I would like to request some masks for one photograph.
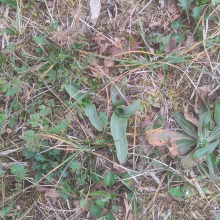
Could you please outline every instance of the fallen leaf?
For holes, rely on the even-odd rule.
[[[80,201],[76,200],[73,201],[73,202],[77,210],[75,215],[76,215],[77,218],[84,212],[86,211],[82,209],[80,203]]]
[[[102,76],[102,72],[99,70],[91,66],[89,67],[91,71],[94,76],[99,78],[99,80]],[[101,68],[100,66],[99,68]]]
[[[208,96],[208,93],[212,91],[211,90],[209,87],[205,86],[201,87],[198,87],[198,91],[196,91],[196,96],[195,101],[194,110],[198,115],[199,111],[199,110],[201,106],[202,102],[206,101]]]
[[[159,70],[157,72],[159,77],[163,80],[164,80],[164,75],[162,74],[161,73]]]
[[[163,51],[166,53],[170,53],[171,52],[175,49],[176,42],[176,38],[175,36],[172,40],[171,37],[168,44]]]
[[[186,120],[190,121],[191,123],[198,127],[199,126],[199,122],[198,119],[193,116],[189,115],[188,112],[188,104],[185,106],[183,106],[184,114],[184,118],[185,116]]]
[[[42,2],[40,2],[34,1],[34,8],[39,9],[40,5]]]
[[[100,13],[101,7],[101,1],[99,0],[90,0],[90,13],[91,15],[90,20],[93,24],[93,26],[96,24],[98,17]]]
[[[114,66],[114,60],[108,59],[104,59],[104,66],[106,67],[110,67]]]
[[[177,8],[174,3],[172,3],[168,5],[168,12],[172,14],[176,12],[177,10]]]
[[[100,33],[96,32],[94,37],[91,39],[94,40],[97,45],[101,46],[101,41],[105,41],[107,39]]]
[[[154,146],[158,146],[165,145],[169,142],[170,142],[182,139],[190,139],[190,137],[189,136],[182,133],[180,133],[172,131],[159,128],[157,129],[147,130],[146,133],[146,137],[149,144]]]
[[[164,17],[162,15],[162,17],[159,21],[155,21],[150,24],[149,27],[152,28],[150,27],[155,27],[163,25],[164,21]]]
[[[59,198],[61,194],[60,192],[54,192],[56,191],[52,188],[49,188],[41,186],[37,186],[37,190],[40,192],[45,192],[45,193],[44,195],[52,198],[53,205],[54,204],[55,204],[57,200],[57,198]]]
[[[106,43],[104,44],[100,44],[100,53],[104,53],[106,50],[108,46],[108,44]]]
[[[117,38],[116,36],[115,41],[115,47],[119,49],[121,48],[121,42],[120,38]]]
[[[178,149],[176,143],[177,142],[173,142],[172,141],[171,146],[168,147],[169,153],[170,153],[170,157],[173,159],[177,156],[179,155]]]
[[[171,17],[172,21],[173,21],[177,20],[180,16],[180,14],[175,14]]]
[[[54,40],[60,42],[58,41],[67,42],[71,42],[78,34],[75,30],[75,28],[70,28],[66,30],[58,31],[54,32],[53,37]]]
[[[153,121],[151,119],[147,118],[147,119],[141,122],[141,128],[144,129]]]
[[[169,127],[170,123],[171,122],[167,121],[164,126],[164,130],[165,128],[167,130]]]
[[[118,48],[115,46],[111,47],[109,50],[109,55],[112,57],[116,57],[118,53],[119,54],[120,54],[124,52],[128,52],[130,49],[130,45],[128,41],[126,40],[125,40],[121,42],[121,46],[122,47]],[[133,43],[132,50],[135,51],[140,47],[138,46],[142,43],[140,42],[135,39],[134,38]],[[120,55],[120,58],[124,57],[122,56],[128,57],[128,54],[123,54],[125,55]]]
[[[127,220],[134,220],[134,216],[131,212],[131,215],[130,213]]]

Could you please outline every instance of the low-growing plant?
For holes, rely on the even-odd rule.
[[[121,84],[118,89],[113,85],[111,85],[111,89],[110,90],[112,99],[111,99],[114,106],[116,108],[111,118],[110,125],[111,134],[112,134],[115,143],[117,155],[118,160],[122,163],[124,162],[127,156],[128,144],[126,134],[127,123],[128,117],[130,117],[139,109],[140,105],[140,99],[136,100],[133,104],[126,108],[122,106],[124,104],[125,86],[125,85]],[[124,81],[127,79],[125,78],[122,80]]]
[[[181,151],[181,147],[188,151],[191,147],[196,146],[196,149],[186,156],[182,160],[181,164],[185,167],[190,167],[190,164],[194,165],[201,161],[205,159],[209,169],[209,174],[211,178],[215,180],[219,176],[219,172],[218,168],[216,164],[214,152],[219,145],[220,131],[220,99],[218,99],[215,106],[214,111],[214,121],[212,117],[213,112],[207,110],[203,104],[200,110],[200,114],[199,123],[197,131],[194,127],[190,122],[186,120],[184,116],[178,112],[175,113],[174,118],[175,120],[185,133],[190,136],[193,140],[180,139],[176,141],[178,151]]]

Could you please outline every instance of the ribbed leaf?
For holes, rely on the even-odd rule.
[[[131,105],[127,107],[117,106],[116,111],[117,114],[121,117],[129,117],[131,116],[139,109],[141,101],[140,100],[139,98],[138,100],[137,100]]]
[[[125,94],[125,85],[119,84],[118,83],[118,87],[117,85],[118,89],[112,84],[110,88],[111,99],[114,107],[116,107],[120,105],[123,105],[124,103],[124,98],[123,99],[122,95],[124,96]],[[126,77],[121,81],[124,82],[127,80],[127,77]],[[119,88],[120,92],[118,90]]]
[[[210,142],[216,139],[220,138],[220,124],[218,124],[212,131],[210,135],[207,140],[209,141],[207,142]]]
[[[103,129],[103,124],[99,117],[98,116],[98,112],[97,114],[96,108],[92,103],[90,100],[86,100],[86,102],[85,100],[81,106],[83,110],[84,110],[86,115],[89,119],[91,123],[97,130],[102,131]]]
[[[219,139],[218,141],[216,141],[212,143],[208,144],[208,146],[203,148],[201,148],[195,151],[194,156],[193,154],[194,159],[197,159],[202,158],[212,153],[215,149],[219,143]]]
[[[179,139],[181,140],[177,140],[176,143],[179,154],[180,155],[182,156],[183,155],[187,153],[191,148],[191,147],[196,145],[197,143],[197,141],[196,140],[184,139]]]
[[[220,123],[220,100],[219,98],[216,102],[214,113],[214,118],[217,125],[219,125]]]
[[[84,93],[81,93],[80,90],[81,90],[79,86],[76,84],[71,84],[73,85],[68,84],[64,84],[64,87],[66,91],[71,97],[75,99],[79,99],[83,94],[84,96]]]
[[[176,111],[174,115],[174,118],[175,120],[185,133],[196,139],[198,138],[197,134],[193,125],[188,121],[187,121],[183,115]]]
[[[213,153],[210,154],[206,156],[206,161],[209,168],[209,172],[210,176],[213,180],[218,181],[219,171],[217,166],[215,162],[215,158]]]
[[[199,121],[198,134],[198,135],[200,139],[204,139],[205,138],[206,128],[208,123],[210,122],[211,118],[212,112],[208,112],[204,113],[201,117]]]
[[[115,144],[117,153],[117,157],[120,162],[123,163],[125,160],[127,156],[127,151],[128,145],[126,135],[127,122],[127,118],[122,117],[118,116],[116,112],[114,112],[111,118],[110,127],[111,133],[113,137]]]

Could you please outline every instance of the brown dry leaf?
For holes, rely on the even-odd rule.
[[[60,192],[54,192],[56,191],[52,188],[49,188],[41,186],[37,186],[37,190],[40,192],[45,192],[45,194],[43,195],[50,197],[51,197],[53,204],[55,204],[58,197],[59,198],[61,194]]]
[[[174,3],[172,3],[168,5],[168,12],[172,14],[176,12],[177,10],[177,8]]]
[[[180,14],[175,14],[171,17],[172,21],[173,21],[177,20],[180,16]]]
[[[97,45],[101,46],[101,41],[105,41],[106,39],[103,35],[97,32],[96,32],[94,37],[91,39],[95,41]]]
[[[102,72],[101,71],[94,68],[94,67],[91,66],[89,67],[91,71],[94,76],[99,78],[99,80],[102,76]],[[101,68],[100,66],[99,68]]]
[[[172,40],[170,37],[169,43],[165,48],[163,51],[166,53],[170,53],[171,52],[175,49],[176,42],[176,38],[175,36]]]
[[[78,217],[85,211],[81,208],[80,201],[76,200],[75,200],[73,202],[77,210],[76,213],[76,217]]]
[[[108,44],[106,43],[104,44],[100,44],[100,52],[101,54],[105,52],[108,46]]]
[[[162,26],[164,22],[164,18],[163,15],[159,21],[155,21],[150,24],[149,26],[150,28],[153,27]]]
[[[108,59],[104,59],[104,66],[106,67],[110,67],[114,66],[114,60]]]
[[[198,119],[193,116],[189,115],[188,112],[188,104],[185,106],[183,106],[184,114],[184,118],[185,116],[186,120],[190,121],[191,123],[198,127],[199,126],[199,122]]]
[[[119,49],[121,48],[121,39],[116,37],[115,40],[115,47]]]
[[[42,2],[40,2],[34,1],[34,8],[39,9],[40,5]]]
[[[75,28],[68,28],[70,29],[58,31],[54,32],[53,37],[54,40],[60,42],[58,41],[67,42],[71,42],[78,34],[75,30]]]
[[[195,101],[194,110],[198,115],[199,111],[199,110],[203,101],[206,101],[208,96],[208,93],[212,91],[211,90],[209,87],[206,86],[202,86],[204,87],[198,87],[198,91],[196,91],[196,96]]]
[[[170,153],[170,157],[173,159],[177,156],[179,155],[178,149],[176,143],[177,142],[172,142],[170,147],[168,147],[169,153]]]
[[[184,138],[187,139],[189,138],[189,136],[182,133],[180,133],[172,131],[159,128],[157,129],[147,130],[146,133],[146,137],[149,144],[155,146],[159,146],[166,145],[170,140],[171,142],[174,141],[179,140]]]
[[[127,220],[134,220],[134,216],[131,212],[131,215],[130,213]]]

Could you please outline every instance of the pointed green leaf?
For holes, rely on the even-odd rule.
[[[181,140],[177,140],[176,143],[179,154],[180,155],[182,156],[183,155],[187,153],[191,148],[191,147],[196,145],[197,143],[197,141],[196,140],[184,139],[179,139]]]
[[[103,129],[103,124],[99,117],[98,116],[98,112],[97,114],[96,108],[92,103],[90,100],[85,100],[81,106],[83,110],[84,110],[86,115],[89,119],[91,123],[97,130],[102,131]]]
[[[193,125],[188,121],[187,121],[183,115],[176,111],[174,115],[174,118],[175,120],[185,133],[196,139],[198,138],[197,133]]]
[[[215,149],[219,143],[219,139],[218,141],[216,141],[212,143],[208,144],[208,146],[206,147],[201,148],[195,151],[194,156],[193,154],[194,159],[197,159],[202,158],[212,153]]]
[[[214,118],[217,125],[220,124],[220,100],[219,98],[216,102],[214,113]]]
[[[114,107],[118,107],[116,106],[123,105],[124,103],[124,97],[123,99],[122,95],[125,96],[125,85],[121,84],[118,84],[117,88],[112,84],[110,88],[111,99]],[[127,77],[126,77],[121,81],[124,82],[127,80]],[[119,92],[118,90],[119,88]]]
[[[116,180],[115,179],[115,174],[112,172],[110,171],[106,173],[104,178],[104,182],[105,186],[110,186],[114,184]]]
[[[206,156],[206,161],[209,168],[209,172],[210,176],[213,180],[218,181],[219,177],[218,179],[219,175],[219,171],[217,166],[215,162],[215,158],[213,153],[210,154]]]
[[[204,139],[205,138],[206,128],[211,119],[212,112],[208,112],[204,113],[201,117],[199,121],[198,134],[198,135],[200,139]]]
[[[138,100],[137,100],[131,105],[127,107],[117,106],[116,111],[117,114],[121,117],[129,117],[135,114],[138,109],[139,109],[141,101],[140,100],[139,98]]]
[[[127,118],[122,117],[118,116],[116,112],[114,112],[111,118],[110,127],[111,133],[113,137],[115,143],[117,155],[118,160],[122,163],[124,162],[127,156],[127,151],[128,145],[126,135],[127,122]]]
[[[84,93],[80,92],[82,90],[78,88],[81,88],[76,84],[72,85],[68,84],[64,84],[64,87],[66,91],[71,97],[72,98],[76,99],[75,100],[79,99],[83,94],[84,96]]]
[[[220,138],[220,124],[218,124],[212,131],[210,135],[207,140],[209,141],[207,142],[210,142],[216,139]]]
[[[202,8],[199,6],[194,8],[193,7],[193,12],[192,16],[194,19],[196,23],[198,21],[200,17],[202,12]]]

